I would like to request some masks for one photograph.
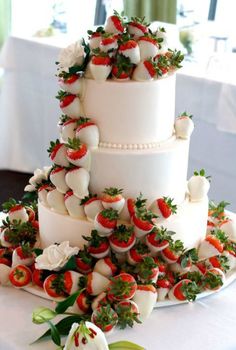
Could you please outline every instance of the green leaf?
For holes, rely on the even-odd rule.
[[[62,270],[62,271],[75,270],[77,268],[75,256],[74,255],[70,257],[70,258],[65,265]]]
[[[146,350],[141,346],[132,342],[126,341],[117,341],[119,342],[112,343],[108,345],[109,349],[110,350]]]
[[[55,325],[50,321],[47,321],[48,325],[49,324],[51,331],[51,338],[52,340],[56,345],[61,346],[61,337],[59,332]]]
[[[33,312],[32,319],[33,323],[38,324],[42,324],[56,317],[57,315],[58,314],[54,311],[48,308],[44,307],[38,307],[40,308],[36,308]]]
[[[62,314],[69,308],[67,307],[73,306],[77,298],[85,289],[81,289],[71,295],[69,297],[62,301],[57,303],[55,310],[57,314]]]

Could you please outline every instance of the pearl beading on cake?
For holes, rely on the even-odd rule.
[[[123,149],[124,150],[128,149],[131,150],[139,150],[156,148],[160,146],[160,142],[156,142],[144,144],[120,144],[105,142],[100,142],[99,145],[99,147],[104,148]]]

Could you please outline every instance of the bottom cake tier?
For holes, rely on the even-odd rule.
[[[38,206],[38,211],[40,227],[40,240],[42,248],[44,248],[54,243],[60,243],[64,241],[69,241],[70,245],[82,248],[86,242],[82,236],[90,236],[92,228],[94,230],[94,224],[86,219],[77,219],[73,218],[68,215],[59,214],[46,207],[40,202]],[[208,199],[206,198],[198,202],[190,202],[188,196],[178,207],[178,213],[166,219],[158,219],[157,226],[162,226],[170,230],[175,232],[174,239],[178,239],[182,241],[186,249],[195,247],[197,248],[201,240],[205,237],[207,225],[208,209]]]

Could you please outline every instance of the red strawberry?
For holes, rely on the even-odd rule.
[[[108,257],[104,257],[106,258],[99,259],[96,263],[94,267],[94,271],[95,271],[99,273],[108,278],[112,276],[114,276],[117,271],[117,267],[112,260],[112,258]]]
[[[0,257],[0,264],[3,264],[8,266],[11,267],[12,263],[10,259],[4,257]]]
[[[83,238],[89,242],[88,251],[90,255],[98,259],[99,259],[103,258],[109,254],[110,250],[109,242],[107,238],[105,237],[101,237],[96,230],[92,230],[91,235],[91,237],[89,237],[83,236]]]
[[[196,283],[188,279],[184,279],[175,284],[169,292],[168,295],[171,300],[186,301],[184,300],[193,301],[196,299],[196,295],[200,292],[200,290]]]
[[[68,272],[56,274],[52,274],[47,277],[44,281],[43,287],[45,291],[50,297],[54,298],[61,297],[65,297],[69,295],[72,285],[72,280],[71,275],[68,270]]]
[[[133,276],[127,273],[119,273],[121,274],[115,276],[110,279],[110,283],[107,290],[108,298],[109,300],[114,301],[120,301],[124,299],[131,299],[134,295],[135,292],[137,288],[137,284]]]
[[[112,75],[114,79],[122,81],[129,80],[132,74],[133,70],[133,65],[128,58],[118,54],[116,57],[116,60],[112,67]]]
[[[80,167],[82,167],[88,170],[90,167],[90,153],[86,145],[86,144],[81,143],[79,139],[74,138],[73,140],[69,139],[67,144],[66,145],[67,149],[66,152],[66,156],[69,162],[74,165]]]
[[[131,217],[134,215],[135,211],[135,200],[131,198],[129,198],[125,200],[125,203],[123,209],[120,214],[120,219],[126,221],[130,221]]]
[[[31,271],[27,266],[23,265],[16,265],[11,271],[9,275],[9,279],[12,285],[13,285],[16,287],[22,287],[26,286],[30,283],[32,278]]]
[[[156,283],[158,295],[157,300],[159,301],[163,301],[165,300],[168,293],[172,287],[173,285],[169,279],[168,276],[163,275],[159,277]]]
[[[118,213],[122,211],[125,201],[125,200],[122,194],[123,189],[119,189],[111,187],[109,188],[105,188],[104,192],[103,190],[103,195],[101,196],[102,204],[105,209],[107,209],[111,208],[118,211]]]
[[[67,160],[66,153],[66,148],[64,144],[62,143],[57,139],[56,142],[50,142],[50,146],[48,150],[51,160],[57,165],[63,167],[68,167],[69,165],[69,161]]]
[[[142,208],[136,208],[135,213],[132,217],[132,222],[134,226],[134,230],[136,237],[140,238],[141,237],[145,236],[147,233],[151,232],[154,226],[153,221],[153,219],[157,216],[148,210],[144,207],[140,207]]]
[[[177,206],[173,204],[173,199],[167,197],[163,197],[158,199],[151,205],[150,210],[154,212],[158,217],[162,217],[166,219],[167,218],[176,213],[177,207]]]
[[[133,298],[133,301],[137,304],[139,312],[139,318],[142,322],[147,319],[150,315],[156,303],[157,299],[157,291],[155,287],[151,284],[147,284],[143,285],[138,285],[137,289]]]
[[[225,255],[217,255],[219,256],[210,257],[207,261],[209,264],[211,268],[216,268],[222,270],[225,274],[230,268],[230,266],[228,257]]]
[[[131,265],[135,265],[142,261],[150,252],[149,249],[146,244],[140,241],[138,241],[135,245],[135,246],[130,249],[127,253],[127,260]]]
[[[90,195],[85,197],[81,200],[81,205],[85,206],[84,207],[84,211],[86,216],[89,221],[94,221],[95,218],[97,214],[103,210],[101,199],[97,197],[97,195],[88,194]]]
[[[221,269],[216,268],[212,268],[208,270],[207,270],[204,276],[203,281],[204,288],[208,290],[217,290],[220,288],[221,288],[225,281],[225,275]]]
[[[73,94],[69,94],[66,92],[60,91],[57,97],[60,101],[60,107],[63,113],[71,118],[79,118],[81,114],[82,110],[81,103],[79,97]]]
[[[106,80],[110,73],[112,68],[111,65],[111,60],[109,56],[105,54],[100,54],[96,56],[92,56],[92,58],[90,62],[90,70],[92,75],[94,79],[98,81],[102,81]]]
[[[161,251],[161,255],[164,260],[168,263],[171,264],[177,262],[178,259],[182,253],[184,248],[183,245],[183,244],[180,240],[176,240],[174,243],[170,242],[169,246]]]
[[[228,238],[223,231],[219,230],[215,230],[214,233],[207,235],[205,239],[201,242],[198,251],[199,259],[201,260],[206,259],[213,256],[218,255],[222,253],[224,249],[224,244],[226,244],[228,240]]]
[[[95,218],[94,223],[95,229],[100,233],[98,234],[106,236],[110,235],[115,228],[117,224],[118,215],[118,211],[114,209],[110,208],[109,209],[105,209],[98,213]]]
[[[43,270],[34,269],[33,273],[32,274],[32,280],[33,284],[39,286],[37,287],[43,288],[44,281],[46,277],[45,271]]]
[[[72,94],[77,95],[82,93],[82,89],[83,83],[82,84],[83,79],[80,75],[74,74],[72,74],[65,78],[60,78],[59,80],[59,84],[62,89],[68,93]]]
[[[90,306],[89,300],[88,297],[85,292],[81,292],[83,293],[80,293],[76,300],[76,307],[77,305],[76,312],[80,315],[82,315],[88,313]]]
[[[169,242],[173,240],[172,239],[171,236],[175,233],[171,231],[168,231],[162,227],[160,228],[154,228],[146,237],[146,243],[152,253],[154,254],[164,249],[169,246]]]
[[[88,118],[86,118],[80,117],[78,121],[78,126],[76,130],[76,138],[81,139],[79,140],[87,145],[87,147],[98,147],[99,141],[99,131],[97,125]]]
[[[113,251],[114,251],[118,253],[122,253],[126,252],[132,248],[135,243],[136,239],[134,232],[133,227],[127,227],[124,225],[119,225],[114,231],[109,238],[110,245]]]
[[[135,301],[127,300],[122,300],[116,305],[115,309],[117,313],[118,317],[118,326],[122,329],[126,328],[128,326],[133,328],[134,322],[141,323],[139,319],[139,308]]]
[[[123,33],[125,28],[123,24],[123,19],[115,10],[113,15],[107,18],[106,24],[105,27],[105,31],[109,33]]]
[[[140,56],[141,60],[145,60],[148,59],[153,58],[158,54],[159,46],[158,41],[157,43],[157,38],[155,38],[151,36],[146,35],[141,37],[140,36],[138,43],[140,50]]]
[[[93,271],[87,275],[87,279],[86,290],[88,294],[94,296],[98,295],[106,290],[110,282],[109,279],[99,273],[95,271]]]
[[[91,317],[91,321],[104,332],[110,332],[116,325],[118,320],[118,316],[116,312],[112,309],[110,305],[109,304],[105,306],[101,306],[94,310]]]

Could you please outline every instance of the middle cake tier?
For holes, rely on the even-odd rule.
[[[96,149],[92,150],[92,155],[90,177],[90,192],[100,195],[103,190],[108,187],[115,187],[123,189],[123,194],[125,198],[136,198],[142,192],[144,198],[147,198],[149,203],[158,198],[165,196],[173,198],[176,203],[180,203],[184,200],[186,189],[188,162],[189,140],[176,139],[174,136],[167,141],[159,144],[152,148],[142,149],[125,149],[100,147]]]

